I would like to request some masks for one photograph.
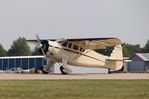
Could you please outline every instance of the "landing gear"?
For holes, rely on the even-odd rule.
[[[48,74],[49,72],[44,71],[44,67],[42,65],[41,70],[43,74]]]
[[[111,70],[110,72],[111,69],[108,69],[108,74],[111,74]]]
[[[68,73],[64,71],[66,69],[62,66],[60,66],[60,69],[61,73],[65,75],[68,74]]]
[[[69,74],[73,71],[67,66],[68,57],[64,55],[62,58],[62,66],[60,66],[60,70],[62,74],[67,75],[65,74]]]

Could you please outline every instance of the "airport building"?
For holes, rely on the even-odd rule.
[[[131,60],[125,60],[124,63],[124,71],[127,72],[149,72],[149,53],[136,53],[129,59]]]
[[[17,67],[24,69],[29,69],[34,67],[35,68],[39,69],[42,67],[40,66],[47,65],[47,61],[44,56],[16,56],[14,57],[0,57],[0,70],[8,70],[12,68],[19,68]]]

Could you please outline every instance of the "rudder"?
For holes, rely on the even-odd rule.
[[[122,48],[121,44],[117,45],[116,45],[113,50],[110,56],[110,58],[109,56],[106,60],[106,66],[107,66],[112,69],[115,70],[120,70],[122,68],[123,64],[123,55]]]

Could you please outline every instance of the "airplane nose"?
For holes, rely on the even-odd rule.
[[[45,41],[41,41],[41,45],[42,45],[40,49],[39,50],[40,54],[44,55],[42,51],[42,48],[45,54],[48,52],[49,45],[50,46],[48,42],[48,40],[43,40]]]

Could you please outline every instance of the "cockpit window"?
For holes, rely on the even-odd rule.
[[[69,42],[68,47],[69,48],[73,47],[72,46],[72,43]]]
[[[77,45],[73,45],[73,49],[76,50],[78,50],[78,46]]]
[[[62,42],[62,46],[67,47],[68,42],[64,42],[63,44]]]
[[[70,49],[76,50],[82,52],[86,51],[85,50],[84,48],[80,47],[77,45],[67,41],[67,42],[62,43],[62,46]]]

